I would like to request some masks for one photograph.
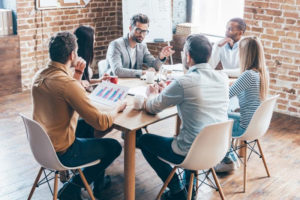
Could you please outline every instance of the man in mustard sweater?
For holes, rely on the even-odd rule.
[[[102,112],[92,105],[84,89],[76,79],[82,75],[85,65],[85,61],[77,56],[77,47],[76,38],[72,33],[66,32],[60,32],[50,39],[49,48],[49,52],[51,60],[47,67],[41,70],[35,75],[32,88],[33,108],[33,119],[40,123],[49,136],[57,153],[59,159],[64,165],[69,167],[76,166],[91,162],[98,159],[102,159],[99,164],[85,168],[83,171],[88,183],[94,183],[94,188],[93,190],[95,197],[99,198],[99,193],[102,186],[103,188],[104,171],[119,155],[121,151],[121,146],[116,140],[108,138],[77,138],[75,134],[77,130],[83,130],[80,126],[81,123],[77,126],[78,117],[80,116],[87,124],[98,130],[105,130],[112,126],[114,120],[117,114],[125,109],[127,103],[119,103],[114,110],[108,113]],[[83,184],[79,176],[78,174],[71,179],[70,183],[66,183],[59,192],[58,198],[62,200],[76,200],[81,199],[80,195],[80,191]],[[71,74],[70,67],[75,67],[75,75]]]

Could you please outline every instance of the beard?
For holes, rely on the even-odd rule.
[[[137,42],[138,43],[143,43],[141,42],[145,39],[141,36],[137,36],[133,35],[132,37],[133,41]]]

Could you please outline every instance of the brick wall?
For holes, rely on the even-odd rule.
[[[257,1],[251,0],[245,0],[245,12],[244,17],[248,25],[246,35],[255,35],[260,37],[264,45],[266,61],[270,74],[270,94],[272,95],[279,94],[280,96],[276,106],[276,111],[290,115],[300,117],[300,0],[261,0]]]
[[[88,25],[93,27],[96,33],[95,42],[95,61],[105,58],[108,43],[112,40],[122,35],[122,9],[121,0],[91,0],[87,7],[83,8],[68,8],[52,10],[47,10],[39,11],[35,10],[35,0],[17,0],[18,32],[19,37],[20,35],[20,46],[21,66],[23,90],[30,88],[33,75],[39,69],[45,66],[49,59],[48,52],[48,42],[50,37],[55,33],[59,31],[69,31],[73,32],[79,25]]]

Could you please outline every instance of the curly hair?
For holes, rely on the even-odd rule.
[[[72,52],[73,51],[77,48],[76,36],[73,34],[69,32],[59,32],[54,36],[50,38],[49,47],[49,52],[50,58],[52,61],[59,62],[63,64],[66,64],[68,60],[68,58]]]

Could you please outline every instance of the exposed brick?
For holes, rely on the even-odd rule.
[[[293,112],[297,112],[297,109],[293,107],[289,107],[288,110],[288,111]]]

